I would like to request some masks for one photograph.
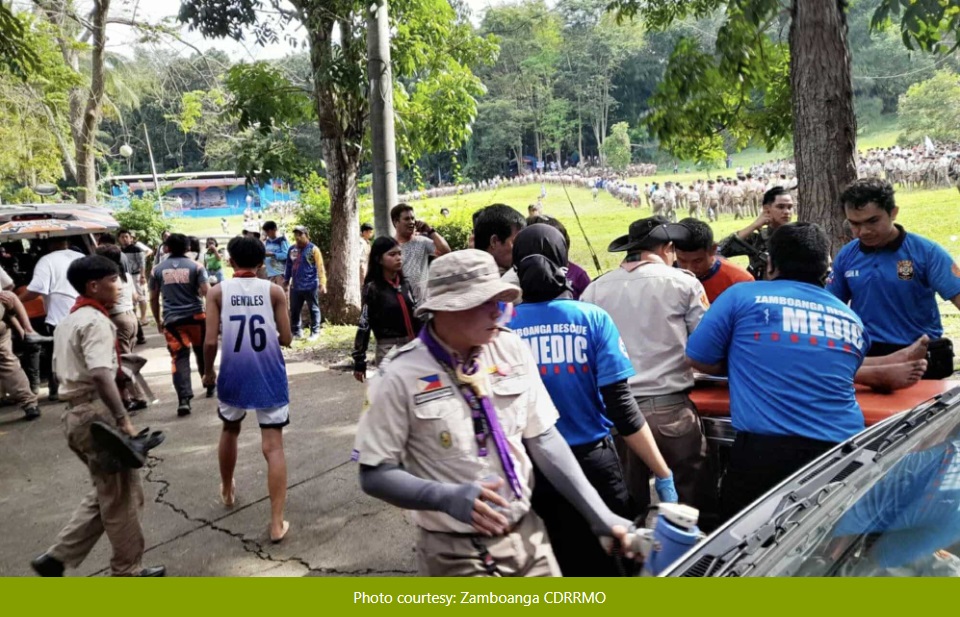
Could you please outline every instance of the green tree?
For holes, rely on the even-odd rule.
[[[608,0],[562,0],[557,7],[565,23],[563,46],[569,79],[575,96],[578,116],[581,126],[585,123],[590,127],[602,158],[604,141],[609,131],[611,115],[619,103],[615,95],[614,79],[628,57],[643,47],[644,41],[643,28],[639,22],[617,20],[613,14],[607,12]],[[578,146],[582,150],[582,137]]]
[[[621,122],[616,124],[612,127],[611,132],[602,145],[602,152],[607,165],[618,171],[624,171],[629,164],[631,159],[631,148],[628,123]]]
[[[948,70],[940,70],[930,79],[912,85],[904,95],[900,97],[899,110],[899,124],[902,132],[901,139],[907,143],[918,143],[928,136],[933,140],[944,141],[954,141],[960,139],[960,75]]]
[[[36,70],[40,60],[37,52],[31,44],[28,23],[15,14],[10,7],[0,4],[0,68],[20,79],[25,80]]]
[[[24,43],[34,51],[36,60],[32,71],[25,78],[0,71],[0,143],[4,144],[0,152],[0,184],[11,188],[34,186],[39,183],[55,182],[65,177],[62,153],[71,151],[67,113],[70,90],[82,82],[82,77],[66,66],[53,36],[53,27],[42,20],[23,17],[28,26],[23,36]]]
[[[157,207],[156,200],[151,197],[145,196],[143,198],[131,197],[129,207],[115,212],[115,217],[122,228],[135,231],[138,238],[149,246],[158,246],[161,240],[162,233],[169,228],[168,224]]]
[[[662,145],[676,154],[698,154],[702,159],[718,153],[724,130],[740,143],[752,138],[770,148],[784,142],[792,133],[800,196],[800,220],[823,223],[837,248],[843,243],[842,213],[835,205],[844,186],[856,178],[856,128],[845,0],[791,0],[785,8],[780,0],[614,0],[613,5],[622,17],[640,15],[649,27],[663,29],[687,17],[702,18],[720,11],[724,17],[712,50],[706,51],[688,37],[678,41],[655,99],[649,123]],[[903,0],[881,0],[871,18],[872,29],[884,29],[898,19],[902,41],[908,47],[937,52],[950,50],[952,37],[960,28],[960,6],[955,2]]]
[[[243,39],[250,31],[259,42],[278,41],[284,28],[296,21],[305,28],[310,54],[313,106],[320,132],[327,184],[331,200],[332,253],[337,256],[329,266],[330,318],[336,323],[354,322],[360,311],[358,241],[358,172],[366,154],[364,150],[369,110],[365,26],[369,3],[356,0],[265,0],[183,0],[179,19],[208,37]],[[440,73],[454,73],[488,59],[495,50],[492,40],[476,37],[469,23],[459,17],[447,0],[396,0],[390,4],[392,28],[391,54],[395,79],[410,88],[420,82],[429,83],[431,77],[451,87],[463,86],[464,81],[441,81]],[[272,125],[264,113],[250,116],[259,126]],[[472,119],[468,113],[461,113],[457,120],[466,126]]]
[[[545,139],[544,131],[558,73],[558,66],[562,44],[561,30],[562,24],[557,14],[549,10],[544,0],[525,0],[517,3],[493,7],[487,10],[480,26],[480,32],[488,36],[496,36],[499,43],[500,52],[494,65],[479,72],[490,93],[486,100],[503,102],[486,108],[501,110],[510,104],[517,110],[511,114],[511,127],[516,130],[510,148],[513,158],[520,162],[524,153],[524,138],[529,134],[531,149],[538,159],[542,158]]]

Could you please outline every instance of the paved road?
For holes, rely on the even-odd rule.
[[[356,465],[349,461],[363,389],[349,374],[329,370],[310,362],[289,362],[292,424],[284,431],[288,466],[287,518],[292,528],[284,542],[275,546],[268,540],[269,503],[266,487],[266,466],[261,453],[259,431],[253,418],[246,419],[241,437],[236,479],[239,503],[229,511],[220,504],[217,445],[220,429],[215,399],[204,399],[197,374],[193,384],[200,397],[195,399],[192,417],[176,418],[176,401],[169,375],[170,362],[159,335],[154,333],[139,351],[150,359],[143,373],[161,401],[134,419],[135,427],[161,429],[168,435],[143,473],[146,504],[143,520],[147,549],[144,564],[165,564],[171,576],[414,575],[413,527],[398,510],[361,494],[356,478]],[[32,423],[22,422],[18,408],[0,407],[0,516],[5,530],[0,536],[0,576],[30,575],[29,560],[47,548],[88,489],[89,479],[84,468],[66,446],[61,427],[62,403],[43,403],[41,419]],[[103,575],[109,560],[109,543],[104,536],[82,566],[70,575]]]

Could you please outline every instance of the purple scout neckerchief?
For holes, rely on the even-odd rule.
[[[419,337],[436,360],[450,373],[455,377],[462,395],[470,407],[474,423],[475,433],[479,448],[479,456],[487,456],[487,426],[492,435],[504,470],[511,488],[518,499],[522,498],[522,488],[512,459],[509,452],[507,440],[485,387],[485,377],[480,371],[480,364],[475,356],[465,361],[468,366],[456,362],[430,332],[431,327],[427,325],[421,329]]]

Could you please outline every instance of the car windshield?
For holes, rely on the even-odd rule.
[[[804,533],[799,529],[768,560],[765,574],[775,576],[960,576],[960,413],[950,413],[925,430],[879,457],[876,465],[868,465],[862,473],[851,476],[846,486],[832,494],[806,523]]]

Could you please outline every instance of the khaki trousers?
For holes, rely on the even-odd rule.
[[[121,354],[130,354],[134,352],[139,324],[136,315],[134,311],[129,311],[110,316],[117,330],[117,339]],[[146,396],[138,384],[134,381],[130,381],[125,386],[126,391],[132,399],[139,400],[145,400]]]
[[[505,536],[490,538],[484,536],[435,532],[420,528],[416,548],[418,567],[418,575],[436,577],[487,577],[491,576],[516,577],[560,577],[560,571],[542,520],[532,510]],[[491,573],[484,565],[480,547],[488,552],[496,568],[496,573]]]
[[[38,400],[36,395],[31,391],[29,381],[18,358],[14,354],[10,329],[5,323],[0,323],[0,391],[5,392],[11,400],[20,405],[22,409],[27,409],[36,405]]]
[[[706,460],[707,444],[698,413],[694,404],[685,393],[661,396],[636,398],[639,409],[649,425],[656,443],[673,475],[680,503],[700,508],[709,494],[709,479],[702,469]],[[650,503],[650,482],[652,475],[649,469],[618,436],[616,441],[618,452],[624,465],[624,476],[629,492],[636,502],[638,512],[644,512]]]
[[[133,310],[111,315],[110,317],[117,330],[117,338],[121,354],[133,353],[135,348],[137,331],[139,323]]]
[[[113,474],[105,470],[100,454],[95,448],[90,435],[90,424],[97,420],[113,425],[115,421],[105,405],[99,400],[78,405],[68,410],[63,417],[64,428],[69,446],[88,468],[93,486],[84,498],[47,553],[72,568],[78,567],[105,532],[113,549],[110,565],[113,576],[131,576],[140,573],[145,541],[139,521],[145,501],[138,469],[127,469]]]

